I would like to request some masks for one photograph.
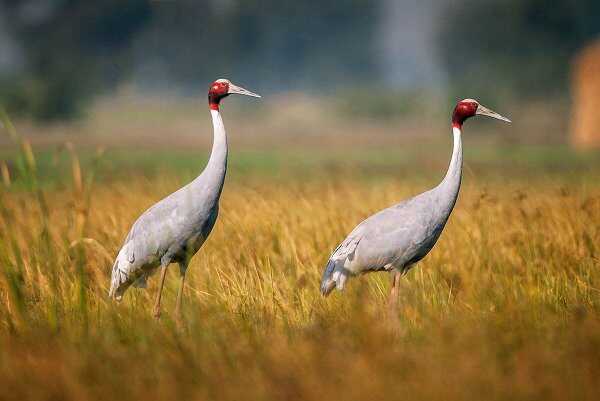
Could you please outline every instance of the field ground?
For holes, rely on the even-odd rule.
[[[184,306],[185,325],[178,327],[171,319],[177,281],[174,268],[167,277],[163,319],[157,324],[150,315],[157,279],[151,280],[148,291],[130,289],[121,304],[110,303],[106,295],[111,263],[131,223],[148,206],[192,178],[203,166],[210,140],[184,142],[176,147],[168,136],[169,152],[156,142],[132,139],[125,146],[115,137],[98,159],[96,148],[104,144],[101,135],[89,140],[64,135],[49,141],[33,137],[36,167],[18,159],[15,149],[5,146],[0,152],[11,173],[11,184],[0,189],[0,399],[60,400],[64,399],[333,400],[421,399],[434,400],[598,400],[600,369],[600,154],[575,154],[555,140],[526,144],[500,139],[506,126],[481,139],[475,132],[492,126],[476,123],[466,128],[464,182],[457,206],[437,246],[403,279],[398,310],[390,313],[386,306],[390,277],[375,274],[351,280],[345,291],[323,299],[318,292],[320,274],[330,252],[354,225],[374,211],[435,185],[443,175],[450,156],[450,134],[434,125],[424,138],[390,136],[384,129],[371,137],[358,133],[340,138],[338,133],[316,139],[262,137],[254,142],[233,132],[240,120],[225,121],[232,135],[229,171],[216,229],[189,267]],[[54,149],[67,138],[77,144],[73,153]]]

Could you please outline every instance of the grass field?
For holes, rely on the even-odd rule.
[[[0,192],[0,399],[30,400],[165,399],[225,400],[367,400],[390,399],[465,400],[593,400],[599,398],[600,356],[600,158],[597,154],[578,155],[561,146],[494,146],[465,137],[465,163],[463,185],[457,206],[437,246],[403,279],[398,310],[390,314],[386,305],[390,277],[375,274],[351,280],[345,291],[323,299],[318,292],[320,274],[330,252],[354,225],[373,212],[436,185],[450,160],[450,136],[429,148],[418,144],[400,147],[307,146],[262,149],[231,146],[230,170],[221,202],[221,214],[212,235],[190,265],[184,303],[185,324],[179,328],[171,319],[177,282],[174,268],[167,278],[163,318],[158,323],[150,316],[157,278],[153,278],[147,291],[131,289],[119,305],[106,299],[111,263],[130,225],[143,210],[193,177],[206,159],[205,149],[182,149],[168,153],[155,149],[109,149],[100,156],[92,147],[59,153],[43,149],[34,155],[6,147],[3,154],[12,175]]]

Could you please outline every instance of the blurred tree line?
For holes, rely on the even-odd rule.
[[[475,93],[489,98],[520,99],[524,100],[546,97],[564,98],[567,92],[570,64],[575,53],[588,42],[600,36],[600,0],[456,0],[449,3],[444,13],[443,23],[440,29],[438,43],[442,60],[449,78],[451,93]]]
[[[0,75],[0,102],[12,112],[44,120],[77,116],[94,95],[111,90],[123,80],[133,80],[141,86],[159,89],[171,88],[196,93],[204,89],[207,79],[230,77],[262,90],[316,89],[320,92],[361,83],[383,87],[376,43],[383,0],[306,0],[300,1],[254,0],[0,0],[0,23],[19,46],[22,60],[19,69]],[[487,96],[536,97],[565,93],[570,59],[576,50],[600,33],[600,0],[447,0],[439,17],[439,53],[453,90]]]
[[[156,3],[153,17],[137,41],[136,52],[142,62],[136,74],[146,84],[164,85],[174,83],[191,91],[205,90],[206,78],[229,77],[253,87],[260,87],[262,91],[290,90],[320,87],[333,87],[363,77],[375,69],[374,52],[371,43],[377,22],[378,3],[370,0],[312,0],[292,1],[270,0],[215,0],[203,2],[200,8],[198,0],[178,0],[176,6],[171,2]]]
[[[146,0],[105,0],[97,1],[75,0],[0,0],[3,21],[10,35],[18,40],[24,61],[18,70],[0,77],[0,101],[11,112],[30,115],[37,119],[67,118],[76,116],[93,95],[112,88],[124,77],[130,66],[130,50],[133,37],[143,26],[151,15],[151,9]]]
[[[254,84],[261,81],[261,89],[287,90],[322,85],[328,87],[358,79],[374,69],[371,40],[376,22],[377,4],[368,0],[309,0],[288,2],[275,0],[161,0],[0,0],[0,10],[8,24],[10,34],[23,46],[24,62],[22,70],[0,79],[0,101],[14,113],[27,114],[39,119],[75,117],[93,95],[109,90],[135,72],[135,81],[144,87],[171,88],[188,91],[204,90],[208,80],[220,77],[235,77],[236,81]]]

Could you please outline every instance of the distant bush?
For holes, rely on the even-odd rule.
[[[379,3],[368,0],[307,0],[290,2],[275,0],[198,1],[96,0],[47,1],[47,6],[38,5],[37,17],[31,18],[31,0],[0,1],[0,8],[9,24],[8,31],[23,46],[25,70],[0,82],[0,99],[13,114],[27,114],[39,119],[57,119],[77,116],[93,96],[111,89],[128,77],[135,62],[137,83],[144,88],[173,90],[173,86],[183,92],[204,91],[208,80],[221,76],[234,78],[238,82],[278,91],[311,88],[327,89],[346,84],[372,73],[376,65],[372,44],[378,20]]]
[[[355,88],[355,89],[343,91],[335,96],[334,100],[338,110],[341,114],[350,118],[369,118],[381,120],[389,120],[394,118],[406,116],[415,112],[421,113],[426,112],[429,114],[436,113],[441,105],[435,97],[429,92],[422,90],[393,90],[382,88],[374,90],[373,88]]]
[[[24,69],[0,80],[0,100],[12,114],[28,115],[41,120],[70,118],[78,115],[87,101],[102,89],[111,88],[126,75],[129,58],[128,50],[133,36],[150,17],[150,3],[143,0],[98,0],[91,3],[87,0],[55,1],[44,5],[22,0],[2,2],[2,9],[9,33],[19,40],[24,60]]]
[[[600,34],[600,0],[556,1],[538,0],[464,0],[449,2],[444,14],[438,40],[441,55],[455,93],[459,88],[461,94],[476,93],[487,98],[512,97],[532,97],[564,95],[568,82],[568,74],[571,58],[586,42]]]

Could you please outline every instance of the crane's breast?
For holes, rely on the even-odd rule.
[[[208,214],[204,214],[193,220],[186,222],[185,227],[181,227],[181,234],[177,241],[173,242],[168,250],[168,254],[172,256],[174,261],[183,262],[188,262],[191,257],[195,255],[202,246],[212,231],[218,216],[218,204],[210,210]]]

